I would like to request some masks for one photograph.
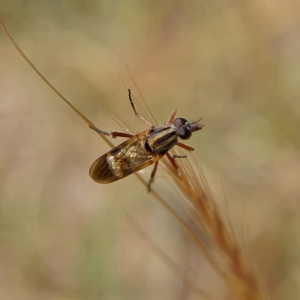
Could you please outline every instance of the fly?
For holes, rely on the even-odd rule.
[[[124,137],[129,139],[127,140],[98,158],[90,167],[89,174],[94,181],[104,184],[111,183],[126,177],[150,165],[154,164],[148,185],[148,191],[154,179],[158,166],[159,161],[165,154],[176,170],[178,167],[174,159],[186,156],[171,156],[168,152],[176,145],[190,151],[195,149],[179,142],[178,139],[186,140],[190,138],[193,132],[203,129],[203,125],[199,123],[202,118],[194,122],[189,122],[183,118],[175,118],[176,110],[173,110],[165,126],[156,127],[137,112],[131,97],[131,91],[128,89],[130,103],[135,115],[151,128],[135,135],[113,131],[109,132],[103,131],[99,129],[67,100],[41,73],[24,53],[15,41],[0,18],[0,25],[4,30],[7,35],[18,52],[43,81],[70,107],[88,124],[90,128],[102,135],[113,137]]]
[[[94,162],[90,168],[89,173],[90,177],[95,181],[102,184],[111,183],[126,177],[150,165],[154,164],[148,185],[149,192],[154,179],[158,166],[159,161],[165,154],[176,169],[178,168],[174,158],[180,158],[186,156],[172,156],[167,152],[176,145],[190,151],[195,149],[179,142],[178,139],[187,140],[192,136],[192,132],[203,129],[203,125],[199,123],[202,118],[193,122],[189,122],[183,118],[175,118],[177,110],[173,110],[165,126],[156,127],[137,112],[132,99],[130,88],[128,91],[130,103],[136,116],[151,128],[135,135],[113,131],[109,132],[103,131],[95,127],[90,126],[90,128],[103,135],[109,136],[114,138],[119,137],[125,137],[130,138],[101,156]]]

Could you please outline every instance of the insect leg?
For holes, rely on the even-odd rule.
[[[172,111],[169,117],[167,124],[167,126],[171,126],[173,124],[175,117],[175,116],[177,112],[176,108],[175,110]]]
[[[147,187],[148,185],[148,192],[152,191],[151,190],[151,184],[153,183],[154,179],[158,166],[159,161],[156,161],[153,168],[150,179],[149,180]]]
[[[176,145],[189,151],[194,151],[194,148],[191,147],[186,145],[179,142],[177,142]]]
[[[110,136],[113,138],[119,137],[132,138],[133,136],[133,135],[125,133],[113,131],[107,132],[102,130],[95,127],[89,126],[91,129],[101,134],[101,135]]]
[[[175,158],[187,158],[187,156],[185,155],[173,155],[172,157],[175,161]]]
[[[138,113],[134,105],[134,103],[131,96],[131,91],[132,90],[128,89],[128,94],[130,102],[131,105],[136,117],[137,117],[150,127],[153,128],[154,128],[154,125],[141,115]]]
[[[169,160],[176,170],[177,168],[178,170],[178,167],[176,163],[174,158],[167,152],[166,155]]]
[[[178,170],[178,166],[175,161],[175,158],[184,158],[188,157],[186,155],[182,156],[178,155],[173,155],[172,157],[167,151],[166,155],[167,157],[170,161],[176,170],[177,168]]]

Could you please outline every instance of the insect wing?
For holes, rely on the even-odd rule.
[[[148,130],[147,130],[129,139],[105,154],[99,157],[92,165],[89,172],[91,178],[95,181],[99,183],[110,183],[119,180],[148,166],[159,160],[163,155],[150,152],[145,148],[145,144],[147,137]]]

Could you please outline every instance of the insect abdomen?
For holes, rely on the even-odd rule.
[[[119,180],[121,177],[116,176],[110,166],[107,162],[107,157],[108,153],[101,156],[94,162],[90,168],[89,173],[90,177],[95,181],[102,184],[109,183]]]
[[[126,177],[154,163],[162,157],[162,153],[154,153],[146,149],[145,145],[149,135],[149,129],[129,139],[100,157],[93,163],[90,169],[89,174],[91,178],[95,181],[99,183],[108,183],[113,182]]]

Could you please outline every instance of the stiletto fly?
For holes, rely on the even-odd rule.
[[[178,167],[174,158],[181,158],[187,156],[171,156],[168,152],[176,145],[190,151],[195,149],[179,142],[178,138],[185,140],[189,139],[194,131],[201,130],[205,126],[199,123],[202,118],[194,122],[189,122],[183,118],[175,118],[176,110],[173,110],[166,125],[164,126],[156,127],[137,112],[131,97],[131,91],[128,89],[130,103],[135,115],[151,128],[135,135],[113,131],[109,132],[103,131],[99,129],[79,111],[48,81],[28,58],[15,41],[0,18],[0,25],[4,30],[7,35],[18,52],[43,81],[70,107],[88,124],[90,128],[102,135],[113,137],[124,137],[129,139],[114,148],[101,156],[94,162],[90,168],[89,173],[92,179],[99,183],[111,183],[126,177],[154,163],[154,165],[148,185],[149,190],[154,179],[158,166],[159,161],[165,154],[176,170]]]
[[[89,173],[90,177],[95,181],[102,184],[114,182],[130,175],[154,163],[154,165],[148,185],[149,190],[154,179],[158,166],[159,161],[165,154],[176,169],[178,168],[174,158],[181,158],[186,156],[172,156],[167,152],[176,145],[190,151],[195,149],[179,142],[178,139],[187,140],[192,136],[192,132],[203,129],[203,125],[199,123],[202,118],[194,122],[189,122],[183,118],[175,118],[177,110],[173,110],[166,125],[164,126],[156,127],[147,120],[136,111],[131,95],[131,92],[129,88],[129,100],[135,115],[151,128],[135,135],[118,132],[107,132],[91,126],[89,127],[101,134],[115,138],[118,137],[125,137],[130,138],[101,156],[92,164]]]

